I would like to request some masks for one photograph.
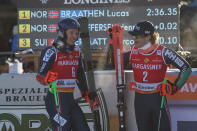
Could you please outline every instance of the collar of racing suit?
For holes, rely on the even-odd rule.
[[[150,42],[148,43],[142,47],[137,49],[140,51],[138,52],[142,53],[147,54],[153,51],[153,49],[154,51],[156,47],[157,49],[158,44],[151,44]]]
[[[74,50],[75,45],[71,46],[66,45],[62,46],[58,48],[59,50],[59,51],[63,52],[68,53]]]
[[[151,43],[149,41],[148,43],[143,46],[144,47],[142,47],[138,49],[144,50],[149,49],[147,48],[151,47]]]

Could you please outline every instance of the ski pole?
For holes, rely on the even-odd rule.
[[[61,123],[60,114],[60,109],[58,96],[57,85],[55,81],[54,81],[50,83],[50,87],[51,87],[49,90],[54,96],[56,108],[58,117],[59,124],[58,131],[62,131]]]
[[[50,92],[54,94],[55,102],[56,106],[59,107],[59,102],[57,94],[57,86],[55,81],[54,81],[50,83],[50,87],[52,87],[48,90],[50,90]]]
[[[161,98],[160,111],[159,116],[158,127],[158,131],[160,131],[161,121],[162,112],[164,105],[165,95],[162,95]],[[162,86],[166,86],[165,83],[167,83],[167,79],[165,78],[162,84]]]

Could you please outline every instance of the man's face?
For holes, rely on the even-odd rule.
[[[66,40],[67,44],[70,45],[74,45],[75,43],[75,41],[77,41],[79,34],[79,33],[78,29],[68,29],[66,32],[67,39]]]
[[[141,48],[142,47],[149,42],[150,42],[150,35],[146,36],[144,35],[140,35],[138,36],[132,36],[132,38],[135,42],[135,46],[138,48]]]

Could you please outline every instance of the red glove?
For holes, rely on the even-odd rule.
[[[86,92],[82,92],[82,95],[86,101],[87,102],[90,104],[90,108],[95,110],[96,109],[99,107],[99,102],[98,97],[96,93],[97,92],[93,92],[85,91]]]
[[[50,71],[46,73],[48,74],[44,77],[38,74],[37,74],[36,78],[41,84],[45,85],[49,85],[49,83],[55,81],[57,78],[57,72],[52,72]]]
[[[166,83],[162,83],[160,90],[160,95],[173,95],[178,91],[178,87],[172,83],[171,83],[168,79]]]

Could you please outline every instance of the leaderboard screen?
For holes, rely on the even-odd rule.
[[[123,27],[125,31],[124,36],[124,49],[127,51],[134,42],[131,38],[127,31],[132,31],[137,21],[147,20],[151,21],[155,26],[156,31],[160,33],[160,43],[171,48],[176,49],[178,46],[180,40],[179,35],[179,6],[178,8],[179,0],[18,0],[18,17],[19,39],[19,49],[31,48],[37,51],[41,50],[47,46],[51,45],[56,37],[56,33],[57,23],[61,20],[65,18],[71,18],[88,17],[89,21],[90,42],[92,50],[100,52],[106,51],[108,44],[109,36],[108,38],[107,30],[114,24],[119,24]],[[81,46],[81,38],[75,43]]]

